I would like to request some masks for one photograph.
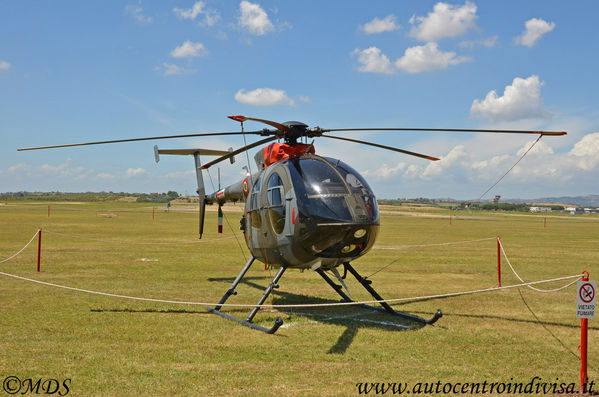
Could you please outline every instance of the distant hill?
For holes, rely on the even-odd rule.
[[[583,196],[574,196],[550,197],[530,199],[504,199],[500,200],[504,202],[517,203],[555,203],[570,204],[582,207],[599,207],[599,195],[585,195]]]

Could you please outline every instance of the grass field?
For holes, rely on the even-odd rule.
[[[410,386],[420,382],[530,382],[535,375],[548,382],[579,383],[580,320],[575,319],[576,287],[545,295],[525,288],[394,305],[397,309],[429,318],[440,307],[445,315],[434,325],[406,331],[392,325],[394,318],[360,308],[262,309],[254,322],[269,327],[278,315],[286,322],[276,335],[267,335],[208,313],[204,307],[134,301],[65,290],[0,276],[0,377],[71,379],[70,395],[122,396],[127,395],[357,395],[359,382],[407,382]],[[240,236],[235,208],[227,212],[224,235],[216,234],[216,213],[209,213],[205,239],[197,241],[197,215],[194,211],[157,209],[152,220],[152,206],[131,203],[51,204],[51,216],[47,217],[47,204],[9,203],[0,207],[0,261],[25,246],[38,227],[43,228],[42,273],[35,272],[37,247],[34,243],[15,258],[0,265],[0,271],[69,286],[126,295],[185,301],[218,302],[249,254]],[[381,218],[381,231],[374,250],[353,264],[365,276],[391,264],[369,278],[384,298],[410,297],[494,287],[497,283],[495,236],[500,235],[509,258],[525,281],[533,281],[578,274],[586,268],[593,279],[599,277],[599,217],[579,216],[548,217],[545,229],[543,215],[516,216],[494,213],[435,212],[432,216],[420,210],[417,217],[386,210]],[[275,304],[336,302],[339,297],[314,272],[287,271],[276,294],[266,302]],[[256,262],[230,303],[255,303],[273,273]],[[589,320],[589,377],[596,380],[599,370],[596,320]],[[355,282],[348,284],[356,300],[367,300],[371,297]],[[505,265],[502,280],[504,285],[519,283]],[[422,246],[432,244],[485,239],[489,240],[451,245]],[[245,316],[247,309],[226,309],[230,314]],[[563,281],[539,287],[554,288],[567,283]]]

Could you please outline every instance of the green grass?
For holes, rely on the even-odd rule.
[[[511,380],[527,383],[535,375],[549,381],[579,382],[579,361],[576,356],[580,338],[579,321],[575,317],[575,287],[546,295],[522,288],[522,297],[542,322],[536,322],[516,289],[397,305],[397,309],[430,318],[438,307],[445,313],[436,325],[405,331],[382,323],[396,321],[389,316],[355,308],[340,308],[261,310],[254,322],[269,327],[278,315],[286,322],[276,335],[266,335],[208,313],[204,307],[132,301],[58,289],[0,276],[0,379],[13,375],[23,378],[71,378],[72,395],[357,395],[357,382],[503,382]],[[42,273],[35,273],[37,247],[34,243],[13,260],[0,264],[0,271],[69,286],[127,295],[188,301],[218,302],[249,254],[242,240],[242,250],[225,222],[225,235],[216,234],[216,214],[209,211],[205,240],[197,242],[197,213],[157,209],[152,221],[152,205],[119,203],[51,204],[51,217],[47,218],[47,204],[13,203],[0,207],[0,260],[12,255],[28,241],[39,226],[48,231],[109,241],[103,242],[43,233]],[[365,276],[394,263],[371,277],[374,287],[387,299],[485,288],[497,285],[495,240],[447,246],[404,247],[501,236],[509,258],[523,278],[530,281],[577,274],[586,268],[594,279],[599,275],[599,217],[547,217],[547,227],[543,228],[543,216],[511,216],[507,214],[454,212],[451,226],[448,219],[450,212],[435,210],[436,217],[384,214],[376,248],[353,264]],[[337,302],[337,295],[313,272],[288,271],[280,283],[280,289],[266,303]],[[266,270],[257,262],[229,303],[255,303],[274,272]],[[597,328],[595,320],[590,320],[589,377],[596,380]],[[348,284],[357,301],[371,297],[354,282]],[[239,239],[238,213],[228,213],[227,218]],[[503,285],[519,283],[504,264]],[[245,317],[246,309],[225,309],[234,316]],[[540,288],[553,288],[565,283],[561,282]],[[114,217],[98,216],[110,212]]]

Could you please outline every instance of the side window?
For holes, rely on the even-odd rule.
[[[282,233],[285,225],[285,210],[283,196],[283,184],[279,174],[275,172],[269,177],[267,185],[267,195],[269,216],[273,230],[278,234]]]
[[[259,210],[259,194],[261,185],[260,178],[258,178],[254,185],[250,199],[250,218],[252,227],[261,228],[261,218]]]

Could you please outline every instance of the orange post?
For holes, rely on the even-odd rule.
[[[154,220],[155,212],[155,208],[153,207],[152,215],[152,219]]]
[[[450,215],[449,220],[449,224],[452,225],[452,215]]]
[[[47,214],[49,218],[50,216],[50,205],[48,205]]]
[[[498,287],[501,287],[501,249],[500,236],[497,236],[497,262],[498,282]]]
[[[544,228],[546,228],[546,216],[544,219]]]
[[[588,377],[587,372],[587,353],[588,331],[588,318],[581,318],[581,344],[579,348],[581,355],[581,368],[580,372],[581,386],[581,392],[586,394],[587,390]],[[582,281],[589,281],[589,274],[587,270],[583,271],[583,276]]]
[[[42,228],[38,229],[38,246],[37,265],[37,272],[40,272],[41,256],[41,244],[42,232]]]

